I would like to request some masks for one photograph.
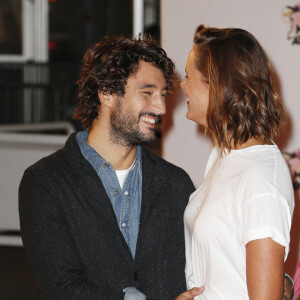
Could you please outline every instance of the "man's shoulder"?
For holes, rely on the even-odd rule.
[[[36,175],[37,176],[41,176],[44,174],[49,174],[56,170],[57,169],[64,169],[65,167],[65,162],[63,158],[63,153],[62,149],[60,149],[55,152],[47,156],[42,158],[30,166],[25,170],[25,173],[31,173]]]
[[[55,172],[55,170],[60,170],[62,171],[68,169],[68,166],[70,166],[69,159],[68,157],[73,153],[70,153],[77,150],[73,150],[74,147],[75,135],[71,135],[67,140],[65,145],[51,154],[42,158],[26,169],[26,173],[27,172],[33,173],[37,175],[48,174]]]
[[[156,154],[151,151],[150,150],[143,147],[142,150],[142,156],[146,163],[150,163],[154,164],[156,168],[162,172],[166,172],[172,174],[172,176],[182,176],[186,177],[190,179],[189,175],[180,167],[175,165]]]

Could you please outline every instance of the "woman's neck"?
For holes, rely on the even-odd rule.
[[[232,149],[236,150],[243,149],[253,146],[257,145],[272,144],[272,142],[270,141],[266,143],[264,143],[261,141],[255,138],[250,138],[250,139],[246,141],[247,142],[241,144],[241,143],[234,145],[234,142],[232,142]]]

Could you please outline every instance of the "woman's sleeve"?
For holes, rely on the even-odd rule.
[[[239,217],[239,222],[242,228],[241,233],[241,244],[245,245],[249,242],[254,240],[266,238],[270,238],[274,241],[285,247],[285,261],[289,251],[290,236],[291,220],[292,218],[290,209],[286,200],[278,194],[274,193],[265,193],[253,197],[246,201],[241,210]]]

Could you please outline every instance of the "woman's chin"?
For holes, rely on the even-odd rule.
[[[190,115],[189,112],[190,111],[187,111],[186,116],[187,119],[193,121],[193,120]]]
[[[187,119],[196,123],[199,124],[196,119],[192,117],[189,113],[189,110],[186,114],[186,117]]]

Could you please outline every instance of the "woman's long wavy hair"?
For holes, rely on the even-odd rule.
[[[193,50],[196,58],[196,67],[203,75],[209,85],[209,103],[207,115],[208,132],[214,145],[218,146],[222,153],[225,148],[230,150],[237,145],[245,143],[252,137],[263,143],[268,143],[277,134],[284,115],[284,108],[281,99],[273,88],[269,61],[261,46],[252,34],[243,29],[233,28],[222,29],[205,27],[201,25],[195,30]]]
[[[84,129],[89,130],[95,118],[97,118],[100,106],[100,102],[98,96],[98,92],[113,94],[124,97],[126,84],[129,77],[138,71],[139,61],[145,61],[158,68],[163,72],[167,85],[168,89],[172,88],[173,83],[177,81],[177,76],[173,62],[167,56],[164,50],[160,48],[156,41],[146,34],[143,38],[133,39],[117,36],[106,36],[103,40],[92,45],[87,51],[84,56],[82,63],[80,78],[77,82],[78,86],[78,92],[79,102],[73,118],[81,120],[82,125]]]

